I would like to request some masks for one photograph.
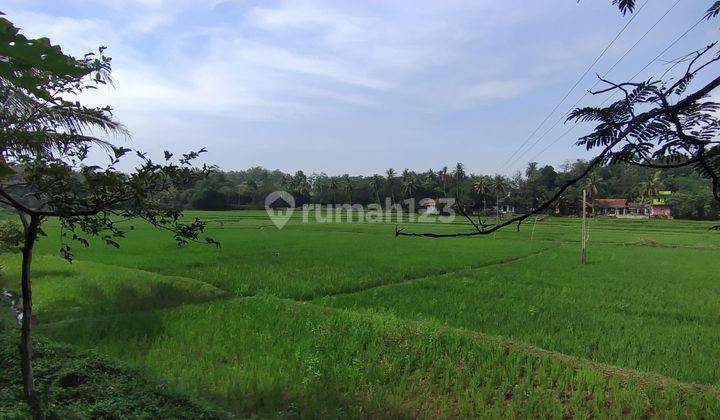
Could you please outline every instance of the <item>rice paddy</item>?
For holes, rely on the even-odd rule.
[[[720,414],[720,298],[720,234],[704,222],[636,220],[593,220],[590,225],[589,264],[579,264],[580,223],[574,218],[545,218],[486,237],[455,239],[396,238],[394,229],[446,231],[466,227],[435,222],[414,224],[402,219],[387,223],[320,223],[293,217],[283,230],[276,229],[262,212],[238,212],[189,212],[211,220],[208,233],[223,244],[220,249],[196,243],[179,249],[169,237],[140,223],[129,230],[119,249],[96,243],[87,248],[75,246],[76,263],[69,264],[57,257],[58,237],[51,224],[45,229],[49,236],[39,241],[34,276],[37,331],[42,337],[116,358],[161,377],[198,398],[240,416],[402,417],[499,416],[585,417],[590,416],[714,417]],[[0,255],[6,274],[0,286],[17,290],[18,255]]]

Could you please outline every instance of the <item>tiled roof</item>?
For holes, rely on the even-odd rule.
[[[609,208],[625,208],[627,205],[627,199],[616,199],[595,199],[592,204],[596,207]]]

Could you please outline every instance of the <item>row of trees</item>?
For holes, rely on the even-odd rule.
[[[541,166],[534,162],[529,163],[525,171],[510,177],[499,175],[490,176],[468,173],[460,162],[453,168],[416,172],[406,169],[401,172],[389,168],[385,173],[368,176],[353,176],[348,174],[333,176],[322,173],[305,174],[302,170],[292,174],[256,167],[240,171],[218,171],[181,190],[173,190],[167,198],[178,207],[205,210],[226,210],[263,207],[266,196],[277,189],[292,193],[298,205],[356,203],[366,205],[372,203],[402,203],[423,198],[456,197],[468,209],[476,212],[491,211],[498,202],[526,209],[533,209],[550,198],[560,185],[583,171],[587,166],[587,161],[566,162],[558,168],[549,165]],[[586,188],[592,198],[606,197],[623,198],[647,202],[660,190],[667,189],[673,191],[671,202],[676,217],[693,218],[718,218],[718,203],[714,201],[708,182],[687,167],[661,172],[654,169],[623,165],[615,165],[596,169],[582,182],[567,190],[549,211],[560,214],[577,214],[581,189]]]

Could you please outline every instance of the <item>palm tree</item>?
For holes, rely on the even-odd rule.
[[[590,196],[592,197],[598,194],[601,187],[604,183],[604,179],[595,172],[591,172],[585,179],[583,186],[589,193]]]
[[[443,196],[447,196],[446,185],[447,185],[448,175],[448,170],[447,166],[444,166],[439,172],[440,177],[442,186],[443,194]]]
[[[495,175],[490,182],[490,187],[497,199],[505,194],[509,187],[508,181],[501,175]]]
[[[338,177],[332,176],[329,180],[329,188],[331,192],[332,198],[332,203],[333,205],[337,204],[336,199],[336,193],[339,187]]]
[[[325,182],[327,181],[327,177],[323,175],[318,175],[314,174],[308,179],[311,189],[311,193],[313,200],[317,203],[322,204],[323,198],[323,194],[325,187]]]
[[[382,176],[375,174],[370,178],[369,183],[370,188],[372,189],[375,194],[377,203],[380,204],[379,190],[381,189],[382,183]]]
[[[3,103],[0,125],[4,128],[15,127],[10,130],[4,130],[0,135],[0,141],[5,149],[13,149],[18,151],[59,149],[70,145],[95,144],[110,149],[111,143],[96,136],[101,133],[129,137],[127,129],[105,108],[90,108],[83,106],[69,106],[65,103],[41,100],[18,88],[0,76],[0,102]],[[108,84],[112,82],[106,69],[98,73],[98,77]],[[47,127],[54,127],[58,130],[48,130]]]
[[[282,174],[280,181],[280,185],[285,189],[292,189],[293,178],[288,174]]]
[[[394,195],[395,176],[396,174],[393,168],[389,168],[386,172],[387,185],[391,199],[391,204],[393,204],[395,200]]]
[[[641,196],[641,202],[647,203],[653,196],[657,196],[660,188],[662,188],[661,171],[658,170],[654,172],[644,181],[639,184],[639,188]]]
[[[480,197],[482,197],[483,207],[483,211],[487,210],[486,209],[486,193],[490,183],[487,177],[483,176],[479,176],[475,178],[473,185],[473,191]]]
[[[300,194],[301,197],[303,197],[303,201],[306,197],[309,198],[310,196],[311,190],[311,186],[309,182],[305,179],[299,186],[298,190]]]
[[[421,178],[420,187],[424,192],[430,195],[436,195],[436,174],[432,169],[428,169],[425,173],[423,173]]]
[[[538,163],[536,162],[530,162],[527,167],[525,173],[525,174],[528,179],[532,179],[536,175],[538,171],[537,166],[538,168]]]
[[[490,183],[490,187],[494,194],[496,199],[497,210],[499,213],[499,206],[500,198],[505,196],[509,188],[509,183],[506,178],[501,175],[495,175],[492,179]]]
[[[402,184],[402,188],[403,196],[407,199],[413,198],[418,186],[414,176],[410,175],[403,178]]]
[[[462,163],[457,163],[456,166],[454,173],[454,176],[456,184],[456,196],[458,200],[460,199],[460,195],[462,183],[466,175],[464,169],[464,167]]]
[[[343,189],[347,195],[348,200],[348,204],[352,204],[352,181],[349,175],[345,173],[342,177],[343,185]]]

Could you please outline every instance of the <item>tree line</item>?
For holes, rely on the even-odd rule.
[[[406,204],[425,198],[451,197],[458,199],[465,209],[477,213],[491,213],[497,204],[510,204],[518,210],[531,210],[549,199],[561,185],[586,169],[589,162],[578,160],[557,167],[530,162],[525,169],[512,176],[475,174],[467,172],[463,164],[418,172],[407,169],[399,172],[391,168],[383,173],[366,176],[345,174],[335,175],[298,171],[293,174],[257,167],[236,171],[215,171],[184,188],[170,191],[165,198],[174,205],[186,209],[211,210],[262,209],[268,193],[280,190],[288,191],[294,196],[297,206],[308,204],[334,205],[339,204]],[[665,171],[628,165],[614,165],[596,169],[580,183],[568,189],[548,212],[560,215],[578,214],[582,188],[586,189],[591,198],[621,198],[647,203],[662,190],[673,191],[669,201],[675,217],[695,219],[715,219],[720,217],[720,209],[706,180],[690,168],[679,168]]]

